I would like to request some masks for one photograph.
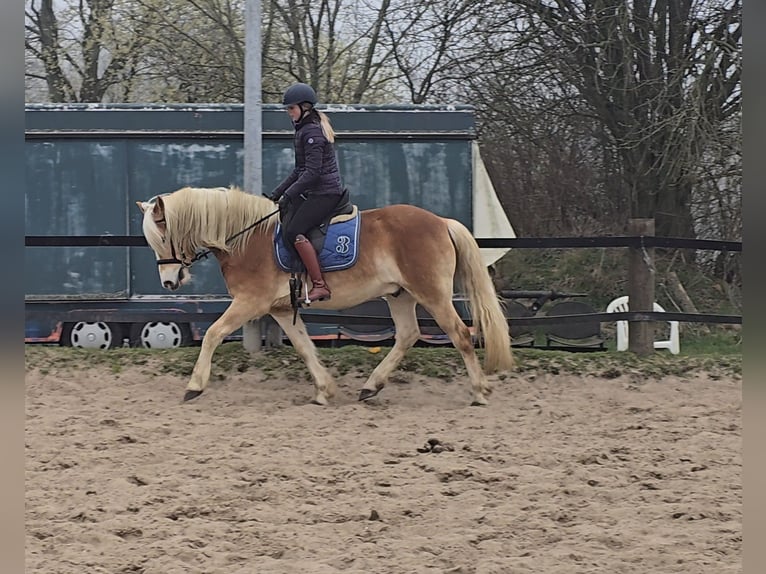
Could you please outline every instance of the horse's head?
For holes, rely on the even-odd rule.
[[[162,196],[157,196],[146,202],[136,202],[143,215],[143,222],[142,227],[144,235],[149,245],[155,252],[161,284],[167,289],[176,290],[182,285],[188,283],[191,278],[189,270],[190,262],[184,260],[184,253],[177,253],[174,241],[169,235],[166,214],[165,203]]]

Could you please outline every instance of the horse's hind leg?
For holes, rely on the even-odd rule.
[[[384,386],[389,376],[404,356],[407,350],[413,346],[419,337],[419,329],[415,310],[416,301],[408,292],[403,291],[398,297],[391,296],[385,297],[396,329],[395,344],[387,355],[376,367],[360,391],[359,400],[369,399],[377,394]]]
[[[432,316],[439,326],[449,337],[455,347],[460,353],[464,361],[469,378],[472,386],[473,400],[471,404],[475,406],[488,404],[487,396],[491,393],[491,388],[487,381],[476,353],[469,329],[465,324],[455,309],[451,297],[443,298],[438,302],[434,303],[434,299],[419,301]]]
[[[304,361],[314,380],[315,390],[315,396],[312,402],[321,405],[326,405],[328,401],[336,393],[336,385],[328,370],[322,365],[317,356],[315,345],[308,335],[305,325],[300,316],[296,316],[293,326],[293,312],[281,313],[272,312],[272,315],[290,340],[297,353]]]

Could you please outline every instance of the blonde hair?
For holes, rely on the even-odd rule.
[[[329,142],[334,143],[335,137],[335,133],[329,119],[325,113],[317,110],[320,119],[320,123],[323,132],[326,138]]]
[[[306,102],[301,106],[310,113],[316,113],[320,120],[320,124],[325,137],[329,142],[334,143],[335,139],[335,133],[329,119],[325,113],[314,108],[312,104]]]

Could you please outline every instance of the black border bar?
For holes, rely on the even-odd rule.
[[[656,247],[681,248],[738,252],[742,252],[742,241],[736,241],[647,236],[615,236],[611,237],[572,237],[512,238],[476,238],[479,247],[486,248],[568,248],[613,247],[647,248]],[[125,247],[137,247],[148,246],[144,236],[95,235],[73,236],[51,235],[26,235],[25,240],[25,247],[98,247],[102,246]]]

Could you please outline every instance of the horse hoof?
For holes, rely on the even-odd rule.
[[[489,403],[485,402],[473,401],[470,405],[470,406],[475,407],[484,407]]]
[[[326,402],[324,403],[319,401],[315,399],[313,399],[308,403],[311,405],[322,406],[326,406]]]
[[[373,397],[377,395],[379,391],[378,389],[374,390],[365,389],[363,388],[360,392],[358,400],[363,401]]]
[[[195,398],[202,394],[203,391],[191,390],[187,390],[184,396],[183,401],[184,402],[186,402]]]

